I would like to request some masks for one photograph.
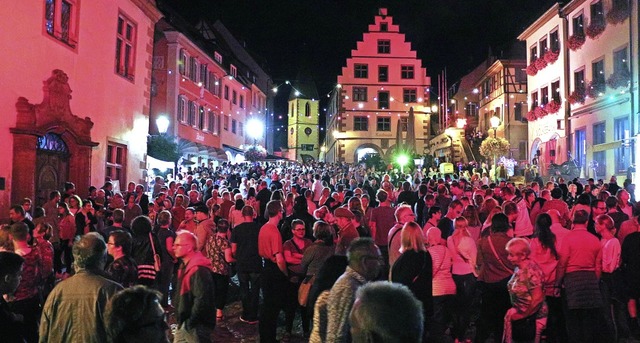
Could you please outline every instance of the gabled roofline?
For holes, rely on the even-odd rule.
[[[549,21],[555,16],[560,14],[562,10],[559,3],[555,3],[555,4],[536,20],[520,34],[517,38],[519,40],[524,41],[528,38],[534,33],[541,27]]]

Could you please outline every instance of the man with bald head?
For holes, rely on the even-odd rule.
[[[179,325],[175,335],[175,342],[210,342],[216,322],[215,292],[211,261],[204,256],[201,252],[197,250],[198,240],[193,233],[186,231],[178,231],[173,247],[175,256],[181,261],[178,273],[177,287],[173,300],[173,305],[176,310],[176,318]]]

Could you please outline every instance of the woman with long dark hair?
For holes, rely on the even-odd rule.
[[[557,239],[556,235],[551,231],[552,219],[550,215],[546,213],[540,213],[536,220],[534,233],[530,243],[530,247],[531,251],[530,258],[538,264],[544,273],[543,285],[544,285],[545,300],[548,306],[549,312],[547,320],[547,337],[550,342],[563,342],[567,341],[562,310],[561,298],[555,296],[554,291],[555,291],[556,271],[559,257]]]
[[[514,267],[508,259],[508,254],[505,247],[511,238],[507,234],[510,224],[507,216],[502,213],[496,213],[491,220],[490,233],[480,238],[478,244],[477,262],[479,273],[478,280],[479,286],[482,291],[482,303],[480,311],[480,319],[478,323],[476,340],[483,343],[492,332],[497,340],[503,336],[503,320],[507,311],[511,306],[510,298],[507,288],[507,284],[513,273]]]

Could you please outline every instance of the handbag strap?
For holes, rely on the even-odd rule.
[[[445,259],[446,259],[447,254],[447,250],[448,250],[445,246],[444,253],[441,260],[439,267],[436,269],[434,274],[432,275],[435,276],[440,272],[438,271],[440,271]]]
[[[154,243],[153,241],[151,232],[149,232],[149,237],[152,249],[154,255],[158,255],[157,254]]]
[[[427,253],[423,254],[423,263],[421,268],[417,275],[412,279],[412,284],[416,282],[416,281],[421,275],[423,271],[426,266],[426,254]]]
[[[488,241],[490,246],[493,253],[496,258],[505,269],[511,272],[513,271],[511,268],[507,267],[498,254],[492,242],[491,236],[488,236]]]

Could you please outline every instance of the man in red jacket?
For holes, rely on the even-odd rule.
[[[178,276],[177,287],[173,305],[176,310],[178,329],[175,335],[175,342],[210,342],[216,323],[215,291],[211,263],[197,248],[197,238],[193,233],[186,231],[180,231],[177,236],[173,247],[176,258],[181,260]]]

